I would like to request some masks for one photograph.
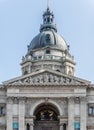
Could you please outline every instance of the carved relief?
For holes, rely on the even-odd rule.
[[[54,75],[50,73],[44,73],[37,76],[29,77],[28,77],[24,79],[19,80],[9,84],[35,84],[33,83],[38,84],[56,84],[54,83],[58,84],[62,84],[60,85],[65,84],[69,84],[73,85],[71,84],[79,85],[83,85],[83,83],[79,81],[75,80],[77,79],[72,79],[68,77]]]

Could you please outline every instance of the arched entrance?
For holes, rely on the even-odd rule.
[[[38,106],[34,113],[35,118],[36,116],[34,123],[34,130],[59,130],[59,122],[58,115],[59,117],[59,112],[56,107],[51,105],[52,104],[43,104],[39,106]]]

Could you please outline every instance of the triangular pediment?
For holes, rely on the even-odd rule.
[[[69,76],[61,73],[59,72],[54,71],[45,69],[46,70],[42,70],[35,72],[34,72],[25,76],[23,76],[7,81],[3,83],[6,85],[34,85],[38,84],[41,85],[39,84],[43,85],[41,84],[45,85],[49,84],[54,85],[87,85],[91,82],[89,82],[85,80],[80,79],[73,76]]]

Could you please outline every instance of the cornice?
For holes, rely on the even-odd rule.
[[[34,88],[38,87],[36,88],[42,87],[40,88],[44,87],[43,88],[49,87],[48,88],[50,87],[55,88],[53,87],[60,88],[64,87],[69,88],[88,88],[88,85],[78,85],[74,84],[76,85],[72,84],[62,84],[64,85],[60,84],[18,84],[12,85],[14,84],[7,84],[9,85],[4,85],[5,88],[23,88],[21,87],[30,88]]]
[[[48,48],[52,50],[57,50],[63,52],[65,51],[61,51],[63,50],[55,47],[47,46],[45,47],[32,50],[29,51],[28,54],[31,52],[34,52],[42,50],[48,49]]]
[[[94,84],[90,84],[88,87],[88,91],[90,89],[94,89]]]
[[[6,90],[6,88],[3,84],[1,85],[0,83],[0,90]]]

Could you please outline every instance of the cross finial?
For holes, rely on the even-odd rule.
[[[47,8],[49,8],[50,4],[50,0],[47,0]]]

